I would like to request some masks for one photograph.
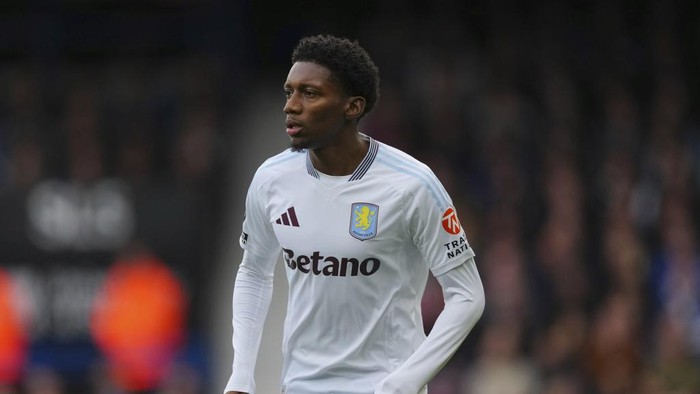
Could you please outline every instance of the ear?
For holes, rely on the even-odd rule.
[[[365,98],[360,96],[353,96],[348,98],[348,101],[346,106],[345,113],[346,119],[350,120],[359,119],[364,113],[366,102]]]

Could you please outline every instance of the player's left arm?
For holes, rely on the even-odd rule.
[[[473,257],[470,257],[467,261],[448,271],[435,277],[442,288],[445,304],[432,329],[426,339],[407,360],[404,364],[385,378],[375,391],[375,394],[417,394],[441,370],[457,350],[481,316],[485,305],[484,289]]]
[[[449,195],[432,171],[426,166],[418,166],[414,168],[416,175],[416,182],[403,184],[407,191],[404,208],[406,228],[423,259],[441,286],[445,302],[445,306],[426,339],[402,365],[387,376],[376,389],[375,394],[418,394],[444,366],[457,350],[483,313],[485,302],[483,286],[474,260],[475,254],[458,219],[456,210]]]

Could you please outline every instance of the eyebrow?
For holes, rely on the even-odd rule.
[[[297,87],[297,88],[302,89],[307,88],[322,89],[321,85],[320,84],[300,83]],[[284,83],[283,88],[288,88],[292,87],[290,82],[285,82],[285,85]]]

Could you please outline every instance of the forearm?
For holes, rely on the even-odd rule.
[[[271,275],[263,275],[247,268],[243,263],[237,273],[232,300],[233,314],[233,333],[232,340],[234,353],[231,377],[226,385],[225,392],[240,392],[255,393],[254,371],[263,330],[264,323],[269,307],[272,295],[273,279]]]
[[[381,383],[374,394],[416,394],[433,378],[448,361],[457,350],[481,316],[483,312],[485,300],[483,287],[473,259],[471,259],[464,264],[436,278],[442,287],[445,300],[445,306],[435,323],[428,337],[404,363]]]

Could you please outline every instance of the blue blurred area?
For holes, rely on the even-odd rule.
[[[29,370],[26,376],[31,377],[37,371],[49,370],[60,377],[61,385],[64,392],[79,393],[88,393],[95,392],[93,382],[101,380],[108,381],[107,377],[102,369],[105,361],[100,352],[90,340],[81,340],[61,341],[48,339],[34,342],[29,351],[30,356],[28,362]],[[208,389],[208,385],[204,384],[210,377],[209,366],[211,356],[206,342],[199,332],[191,334],[185,345],[176,357],[177,370],[173,373],[190,373],[201,381],[197,382],[200,390]],[[172,381],[178,381],[174,377]],[[186,369],[181,368],[186,365]]]
[[[54,370],[66,378],[67,383],[73,383],[77,381],[84,381],[87,371],[101,359],[100,353],[90,341],[73,341],[67,342],[59,341],[46,340],[33,343],[29,352],[30,356],[29,360],[29,364],[37,368],[49,368]]]

